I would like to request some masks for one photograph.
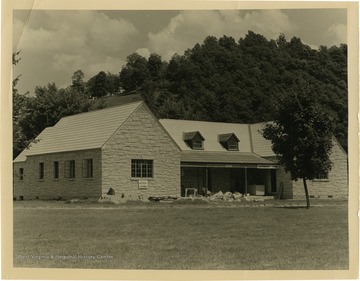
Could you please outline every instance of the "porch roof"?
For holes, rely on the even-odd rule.
[[[181,151],[181,162],[194,163],[204,163],[239,164],[244,164],[267,165],[272,165],[277,164],[269,160],[263,158],[253,153],[249,152],[221,152],[215,151],[217,152],[201,151]]]

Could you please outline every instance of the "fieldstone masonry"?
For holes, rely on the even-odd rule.
[[[152,113],[143,103],[137,108],[120,127],[101,148],[77,151],[28,156],[25,162],[14,162],[14,199],[62,199],[85,198],[106,196],[110,188],[115,192],[115,196],[134,199],[162,196],[170,196],[175,197],[184,196],[184,188],[196,188],[200,191],[206,184],[206,168],[183,168],[181,173],[180,149]],[[328,175],[328,179],[308,181],[310,196],[317,198],[348,198],[348,184],[347,155],[335,138],[331,158],[333,166]],[[221,168],[209,168],[208,173],[212,192],[225,191],[237,192],[243,191],[245,183],[244,168],[229,169]],[[281,166],[276,172],[276,188],[282,199],[304,198],[304,190],[302,180],[294,182]],[[266,195],[274,194],[271,189],[271,171],[248,168],[247,173],[248,184],[264,184]],[[131,173],[131,159],[138,160],[153,160],[153,177],[147,178],[132,178]],[[93,159],[93,177],[89,178],[83,177],[83,159]],[[65,162],[69,160],[75,160],[75,178],[65,178]],[[54,179],[54,160],[59,162],[59,178]],[[39,179],[39,163],[44,163],[44,179]],[[266,159],[276,161],[276,157],[267,157]],[[23,176],[21,180],[20,169],[23,169]]]
[[[102,194],[106,194],[110,188],[114,188],[116,196],[120,194],[132,198],[156,196],[180,196],[180,153],[179,149],[149,110],[141,105],[116,132],[105,145],[102,150]],[[131,177],[131,159],[140,159],[153,160],[153,178],[144,179]],[[148,186],[146,189],[139,189],[139,180],[147,180]]]
[[[101,185],[101,152],[99,148],[96,150],[88,150],[72,152],[57,153],[41,155],[28,156],[26,162],[18,162],[14,163],[14,195],[17,200],[21,198],[25,200],[34,199],[54,199],[63,198],[61,199],[100,197],[101,193],[100,187]],[[82,163],[83,159],[93,159],[93,178],[84,178],[82,171]],[[75,160],[75,178],[65,178],[65,160]],[[59,161],[59,178],[55,180],[53,165],[54,161]],[[44,178],[39,180],[39,163],[44,163]],[[24,169],[23,179],[21,181],[19,171],[20,167]]]
[[[331,170],[328,174],[328,179],[316,180],[308,180],[307,184],[310,196],[316,198],[348,198],[348,179],[347,160],[347,156],[346,152],[342,149],[339,143],[334,139],[333,144],[332,152],[330,156],[333,165]],[[302,180],[293,183],[293,188],[294,198],[303,198],[305,194]]]

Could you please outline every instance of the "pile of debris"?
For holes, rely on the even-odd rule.
[[[224,192],[220,191],[208,197],[210,201],[221,201],[234,202],[238,202],[246,200],[244,198],[244,197],[241,193],[237,192],[233,193],[232,192],[228,192],[222,193]]]
[[[123,194],[121,195],[109,195],[101,196],[98,201],[100,203],[119,204],[130,203],[134,203],[139,202],[137,203],[149,202],[149,199],[147,198],[143,198],[143,196],[131,196],[133,195],[126,196]]]
[[[235,193],[229,192],[227,192],[223,193],[222,191],[216,192],[218,193],[208,195],[208,197],[207,197],[209,201],[220,201],[233,202],[250,201],[254,201],[258,202],[260,201],[264,201],[264,199],[261,199],[257,197],[239,193],[240,192],[233,192]]]

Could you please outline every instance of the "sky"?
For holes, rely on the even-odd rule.
[[[224,35],[231,36],[237,41],[247,34],[249,30],[264,36],[269,40],[276,39],[282,32],[289,41],[294,36],[301,38],[302,42],[315,49],[322,45],[329,47],[347,42],[347,22],[346,9],[301,9],[283,10],[187,10],[179,11],[175,10],[161,11],[106,11],[84,10],[57,11],[53,10],[13,10],[13,51],[21,51],[21,61],[14,67],[14,76],[22,74],[17,87],[22,94],[28,91],[32,95],[36,86],[45,86],[49,83],[55,82],[58,87],[65,87],[71,85],[71,77],[74,72],[80,69],[85,73],[85,81],[101,71],[119,73],[126,62],[127,56],[135,52],[147,57],[152,53],[157,53],[165,60],[169,61],[175,53],[182,55],[185,50],[192,47],[197,43],[202,43],[205,38],[210,35],[219,38]]]

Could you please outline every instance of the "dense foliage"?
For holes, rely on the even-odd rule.
[[[291,88],[306,84],[310,85],[324,110],[330,114],[335,125],[333,132],[345,149],[347,149],[347,45],[334,46],[329,48],[322,46],[317,50],[313,50],[295,37],[288,41],[282,33],[276,40],[268,40],[262,35],[249,31],[247,35],[237,42],[232,37],[224,36],[220,38],[209,36],[201,44],[197,44],[182,55],[176,54],[167,63],[158,54],[151,54],[148,59],[136,53],[128,55],[127,62],[117,75],[101,71],[87,81],[83,81],[84,76],[81,70],[74,73],[71,86],[66,89],[56,89],[62,93],[69,92],[76,93],[85,99],[101,99],[105,97],[117,95],[121,96],[139,93],[158,118],[168,118],[213,121],[250,123],[274,120],[274,114],[271,110],[272,103]],[[44,119],[45,123],[37,124],[38,128],[36,132],[41,131],[48,122]],[[88,110],[87,106],[79,105],[77,111]],[[37,92],[43,89],[45,87],[38,87]],[[104,102],[97,107],[104,107]],[[40,98],[37,93],[35,99]],[[68,110],[65,114],[72,113]],[[51,91],[48,87],[49,96]]]
[[[264,36],[250,32],[237,42],[233,38],[225,36],[218,39],[211,36],[207,37],[201,45],[197,44],[182,55],[175,54],[169,62],[161,62],[161,58],[154,54],[147,60],[137,54],[130,55],[127,63],[120,72],[120,85],[126,93],[136,90],[141,93],[148,104],[159,118],[170,118],[247,123],[251,123],[272,120],[274,115],[270,108],[272,103],[284,92],[293,87],[300,87],[304,84],[310,84],[321,105],[331,116],[335,124],[333,132],[345,149],[347,148],[347,45],[342,45],[329,48],[322,46],[317,51],[302,43],[300,39],[295,37],[288,42],[283,34],[275,40],[267,40]]]
[[[264,137],[272,142],[272,149],[277,154],[279,162],[291,176],[293,180],[303,179],[305,193],[307,201],[307,207],[310,207],[309,197],[306,180],[312,180],[328,173],[331,168],[332,164],[330,160],[330,156],[332,145],[332,139],[333,121],[331,116],[321,105],[318,101],[316,90],[307,84],[300,84],[291,88],[279,98],[273,107],[273,122],[266,123],[265,127],[262,132]]]
[[[25,148],[28,147],[35,138],[44,128],[55,125],[62,117],[82,112],[96,109],[101,107],[102,103],[96,103],[90,98],[85,89],[85,83],[82,81],[83,75],[82,71],[74,72],[72,85],[66,88],[58,88],[53,82],[43,87],[39,86],[35,88],[35,96],[21,95],[15,87],[19,77],[15,78],[13,82],[13,159]],[[19,60],[17,57],[18,53],[13,53],[13,65],[17,64]]]

